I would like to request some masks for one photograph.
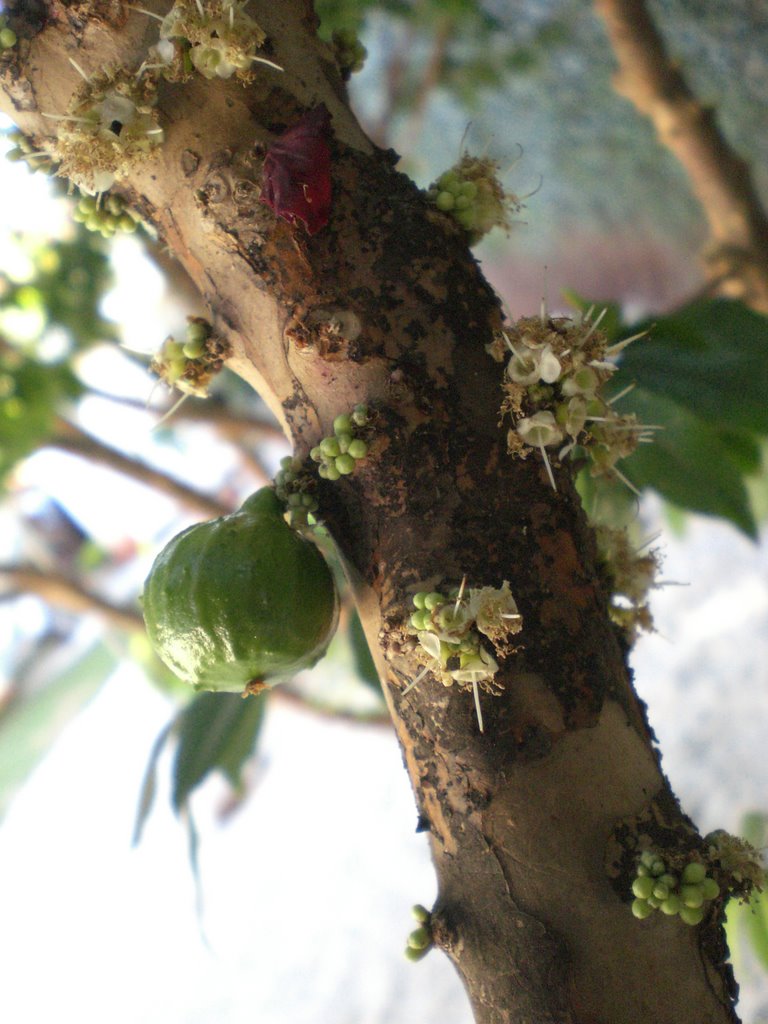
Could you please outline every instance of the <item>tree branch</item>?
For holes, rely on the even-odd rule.
[[[61,417],[57,417],[55,434],[46,442],[47,446],[81,456],[93,462],[107,466],[174,499],[184,506],[202,514],[206,518],[218,517],[232,510],[229,506],[217,501],[139,460],[129,457],[89,435]]]
[[[768,219],[757,194],[747,163],[733,151],[719,129],[713,110],[703,105],[694,95],[681,71],[669,57],[661,37],[643,0],[595,0],[595,8],[604,20],[610,41],[619,64],[619,70],[614,79],[616,91],[631,101],[639,111],[651,120],[661,141],[675,156],[684,168],[708,222],[711,240],[705,259],[708,276],[717,281],[722,294],[741,299],[757,311],[768,314]]]

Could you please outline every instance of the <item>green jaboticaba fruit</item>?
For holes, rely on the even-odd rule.
[[[145,583],[142,603],[148,634],[159,657],[181,678],[199,689],[222,691],[259,690],[265,679],[288,676],[315,663],[324,653],[336,629],[339,603],[332,574],[318,548],[284,523],[282,506],[271,488],[263,488],[247,499],[239,511],[210,522],[193,525],[174,538],[158,556]]]

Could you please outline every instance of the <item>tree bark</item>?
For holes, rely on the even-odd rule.
[[[693,928],[659,914],[638,922],[629,909],[637,844],[649,840],[657,849],[700,850],[702,841],[671,795],[626,664],[627,649],[607,616],[608,588],[596,565],[595,544],[567,469],[555,464],[558,492],[552,490],[540,459],[511,457],[499,421],[501,370],[484,349],[501,322],[498,299],[484,280],[460,232],[366,139],[350,111],[331,51],[316,37],[314,13],[306,0],[254,1],[249,10],[265,31],[280,72],[258,66],[254,84],[196,79],[160,86],[159,109],[166,134],[162,148],[119,186],[180,260],[205,299],[214,327],[233,347],[228,365],[253,386],[279,418],[300,457],[332,430],[333,417],[364,401],[375,411],[375,441],[353,476],[318,486],[321,511],[342,556],[375,658],[416,797],[420,828],[429,830],[439,887],[431,930],[462,976],[479,1024],[712,1024],[735,1020],[718,900],[701,926]],[[108,0],[49,1],[43,22],[12,21],[22,42],[3,74],[3,107],[42,148],[56,125],[41,113],[62,113],[80,80],[70,56],[89,74],[113,61],[138,66],[157,37],[157,22]],[[484,732],[479,731],[471,695],[428,676],[404,697],[403,690],[420,669],[405,631],[413,592],[457,586],[466,574],[469,586],[498,586],[507,579],[524,619],[518,652],[501,661],[501,696],[483,695]],[[277,218],[259,201],[263,146],[321,101],[332,114],[333,205],[330,223],[313,237]],[[324,329],[331,314],[342,315],[346,337]],[[147,8],[165,13],[168,4],[146,0]]]

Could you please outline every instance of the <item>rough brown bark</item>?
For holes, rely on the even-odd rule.
[[[316,39],[313,13],[305,1],[255,2],[251,6],[285,72],[263,71],[252,86],[200,80],[160,88],[160,107],[167,133],[163,148],[122,187],[181,261],[205,298],[215,327],[234,347],[230,365],[257,389],[280,419],[300,456],[330,432],[334,416],[363,401],[376,410],[376,436],[369,458],[348,478],[319,487],[322,513],[344,558],[414,787],[421,827],[429,830],[439,885],[432,930],[464,980],[478,1022],[530,1024],[719,1024],[734,1020],[717,905],[702,926],[688,929],[676,919],[634,920],[629,908],[632,849],[639,835],[649,835],[657,846],[697,847],[698,838],[668,789],[625,663],[626,652],[607,616],[607,588],[596,567],[594,542],[566,469],[556,467],[558,492],[552,492],[540,460],[510,458],[499,422],[500,376],[484,347],[501,321],[497,299],[482,277],[461,235],[364,136],[345,103],[343,85],[328,49]],[[503,695],[484,698],[485,732],[479,732],[471,696],[427,678],[404,698],[402,691],[418,670],[402,630],[414,590],[456,585],[466,573],[472,586],[510,584],[524,618],[520,651],[502,663]],[[18,63],[5,72],[3,106],[40,145],[51,128],[39,112],[63,110],[79,79],[66,58],[73,54],[87,73],[114,59],[138,64],[157,29],[145,18],[108,2],[52,3],[43,29],[27,31]],[[262,145],[320,101],[333,114],[333,210],[329,225],[313,237],[274,218],[258,197]],[[324,330],[330,313],[343,314],[347,337]]]

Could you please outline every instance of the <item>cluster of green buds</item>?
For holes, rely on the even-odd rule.
[[[611,602],[608,609],[611,620],[623,630],[629,643],[633,643],[639,630],[649,632],[653,631],[653,619],[648,603],[650,590],[654,587],[659,565],[659,554],[655,549],[643,553],[633,547],[626,529],[614,529],[604,526],[596,526],[596,538],[599,558],[610,580],[611,588]]]
[[[452,217],[468,233],[470,245],[474,245],[496,225],[508,232],[511,226],[510,215],[521,210],[521,203],[515,195],[504,190],[498,178],[499,166],[497,162],[488,158],[473,157],[465,153],[457,164],[442,174],[428,189],[427,195],[437,208]]]
[[[286,455],[281,461],[279,470],[274,481],[276,496],[285,504],[290,525],[295,528],[316,527],[318,523],[316,513],[319,507],[317,499],[313,493],[316,482],[312,475],[305,471],[300,460]]]
[[[172,337],[167,338],[159,351],[152,360],[150,368],[167,384],[186,394],[206,398],[211,380],[222,369],[224,361],[231,352],[223,340],[214,334],[209,321],[198,317],[189,317],[184,340],[180,341]]]
[[[255,52],[266,42],[266,35],[254,19],[244,12],[250,0],[176,0],[168,14],[161,20],[160,41],[150,52],[151,66],[159,68],[164,77],[174,80],[185,77],[194,69],[208,79],[237,77],[246,83],[253,79],[252,66],[255,62],[265,64],[277,70],[283,70],[280,66]]]
[[[82,223],[87,230],[100,233],[104,238],[112,238],[117,232],[134,233],[139,225],[139,216],[130,210],[121,196],[115,194],[107,196],[102,203],[102,196],[85,195],[80,198],[73,213],[73,218],[77,223]]]
[[[656,426],[640,424],[635,415],[617,413],[612,405],[632,388],[628,387],[607,401],[602,393],[618,367],[610,359],[640,335],[636,335],[612,345],[598,328],[603,314],[591,321],[593,309],[576,318],[525,317],[501,331],[488,347],[489,353],[499,362],[507,361],[504,379],[505,396],[501,412],[511,416],[514,424],[507,437],[509,452],[523,458],[536,449],[542,454],[551,486],[557,489],[546,449],[556,448],[559,460],[569,456],[587,460],[591,476],[617,477],[631,489],[636,490],[616,466],[618,462],[632,453],[639,443],[650,442]]]
[[[408,631],[416,635],[418,642],[417,652],[425,667],[405,689],[406,694],[430,671],[446,686],[458,685],[473,690],[480,732],[483,728],[478,687],[495,694],[500,692],[493,681],[499,665],[484,643],[489,640],[497,656],[503,656],[511,652],[510,638],[522,630],[522,618],[506,580],[500,588],[486,587],[466,589],[464,580],[460,587],[446,593],[420,591],[413,595],[414,612],[410,615]]]
[[[650,850],[645,850],[641,854],[632,888],[633,895],[632,912],[638,919],[645,919],[657,910],[668,916],[678,915],[688,925],[697,925],[703,920],[706,910],[705,904],[720,896],[720,887],[713,877],[708,875],[706,866],[698,861],[691,861],[684,866],[679,876],[668,871],[665,861],[657,854]]]
[[[406,958],[413,962],[418,962],[432,949],[433,941],[431,926],[431,914],[423,905],[417,904],[412,908],[411,912],[418,925],[408,936],[405,952]]]
[[[31,172],[40,172],[50,176],[54,170],[54,162],[49,152],[37,150],[31,141],[21,131],[15,130],[8,134],[14,146],[7,151],[6,158],[12,162],[24,161]]]
[[[319,445],[310,450],[310,458],[318,464],[318,474],[324,479],[334,481],[353,472],[358,461],[365,459],[368,454],[371,433],[369,408],[363,404],[357,404],[350,414],[341,414],[336,417],[333,424],[333,435],[323,438]]]
[[[340,29],[333,32],[331,40],[337,62],[345,79],[355,72],[359,72],[363,67],[367,55],[367,51],[353,29]]]
[[[16,33],[9,27],[7,15],[0,13],[0,51],[5,51],[14,47],[18,40]]]
[[[60,122],[53,148],[53,156],[59,163],[58,173],[74,182],[84,193],[95,194],[107,191],[116,181],[145,159],[163,140],[164,135],[155,106],[155,82],[151,76],[139,76],[125,68],[109,69],[89,77],[76,65],[85,82],[73,95],[65,115],[44,114],[50,119]]]

